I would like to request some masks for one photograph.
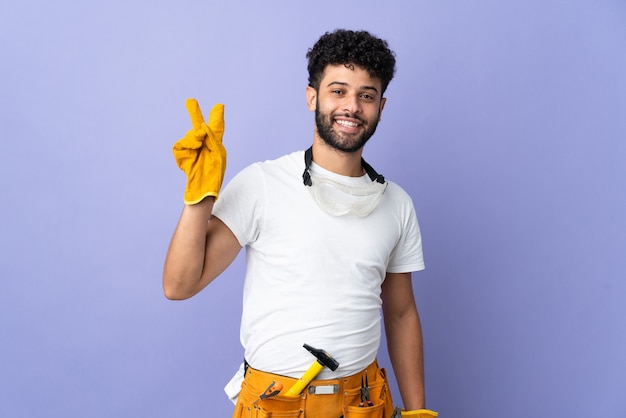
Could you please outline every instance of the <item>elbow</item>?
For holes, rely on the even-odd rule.
[[[169,300],[184,300],[189,298],[195,294],[191,292],[187,291],[181,286],[179,282],[165,276],[163,278],[163,288],[164,296]]]
[[[177,301],[178,300],[184,300],[189,298],[191,296],[187,296],[166,287],[164,287],[164,296],[169,300]]]

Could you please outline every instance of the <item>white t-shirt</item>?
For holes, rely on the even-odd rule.
[[[304,343],[326,351],[338,361],[339,367],[334,373],[325,367],[317,378],[327,379],[354,374],[365,368],[376,358],[381,336],[381,285],[387,272],[398,273],[417,271],[424,268],[419,228],[411,199],[398,185],[390,182],[378,206],[368,217],[360,217],[350,214],[338,217],[328,215],[317,206],[302,180],[304,165],[304,151],[298,151],[275,160],[253,164],[237,174],[221,193],[212,213],[229,227],[246,251],[246,275],[244,287],[242,320],[240,336],[246,359],[252,367],[268,372],[300,378],[315,358],[302,347]],[[371,182],[367,175],[357,178],[347,177],[328,172],[313,164],[311,169],[345,182]]]

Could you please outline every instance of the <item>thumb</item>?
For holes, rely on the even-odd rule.
[[[200,107],[196,99],[191,98],[187,99],[185,104],[191,120],[192,129],[197,129],[201,128],[202,123],[204,123],[204,118],[201,111]]]

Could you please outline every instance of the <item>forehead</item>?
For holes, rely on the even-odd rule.
[[[327,65],[325,69],[320,83],[320,87],[323,88],[335,83],[345,84],[351,87],[358,88],[375,88],[377,91],[381,91],[382,82],[379,78],[371,77],[368,71],[361,67],[351,64],[346,65],[342,64],[337,65]]]

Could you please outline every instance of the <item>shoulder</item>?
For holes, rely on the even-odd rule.
[[[405,189],[395,182],[390,180],[387,180],[388,185],[387,187],[388,191],[404,198],[409,198],[410,200],[410,196],[408,193]]]
[[[411,197],[406,190],[396,183],[392,181],[387,180],[388,185],[385,191],[385,195],[388,195],[390,199],[397,203],[403,203],[408,205],[413,206],[413,202]]]
[[[265,171],[282,170],[287,170],[291,171],[296,168],[300,167],[304,168],[304,151],[296,151],[289,154],[284,155],[275,159],[267,160],[253,164],[254,165]]]
[[[280,172],[291,171],[295,172],[300,166],[304,169],[304,155],[303,151],[297,151],[290,154],[287,154],[277,158],[252,163],[240,170],[235,176],[235,178],[242,177],[246,178],[249,177],[253,177]]]
[[[304,151],[297,151],[292,153],[284,155],[275,159],[256,162],[242,171],[247,172],[249,176],[254,176],[261,177],[266,181],[284,183],[298,182],[301,177],[304,170]]]
[[[416,216],[414,203],[412,198],[407,191],[395,182],[387,180],[387,187],[384,193],[380,204],[381,210],[393,219],[402,224],[406,224],[408,222],[412,222],[412,219]]]

